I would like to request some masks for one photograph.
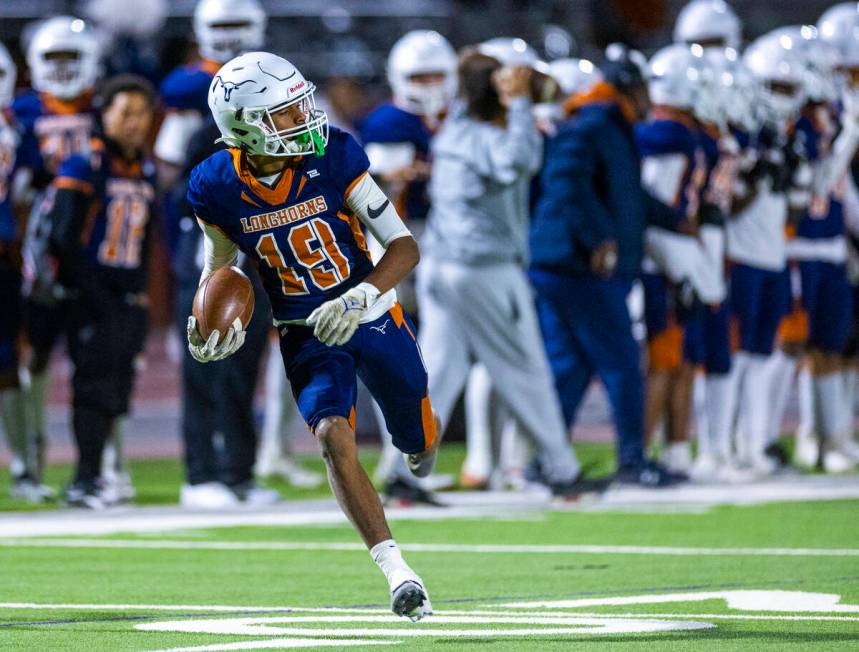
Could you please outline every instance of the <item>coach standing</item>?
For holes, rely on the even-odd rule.
[[[585,93],[572,97],[565,106],[569,117],[547,147],[541,182],[541,195],[533,216],[530,235],[531,257],[530,277],[536,291],[541,328],[568,428],[574,422],[578,408],[593,375],[599,375],[607,390],[618,433],[618,480],[650,486],[665,486],[679,479],[643,457],[643,384],[638,343],[634,339],[626,299],[641,267],[644,230],[647,223],[675,229],[679,218],[641,189],[640,158],[634,139],[633,124],[644,117],[649,108],[646,83],[638,65],[626,55],[603,66],[604,79]]]

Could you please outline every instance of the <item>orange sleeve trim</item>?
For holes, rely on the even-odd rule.
[[[59,189],[66,189],[79,191],[88,194],[92,194],[94,191],[92,184],[82,180],[71,177],[58,177],[54,179],[54,186]]]
[[[354,432],[356,428],[357,419],[356,416],[356,407],[353,405],[351,409],[347,420],[350,427]]]
[[[349,184],[344,192],[344,199],[348,199],[348,198],[352,191],[359,182],[369,174],[369,171],[365,171],[356,178]]]
[[[435,418],[428,393],[421,401],[421,410],[422,426],[424,434],[425,451],[429,449],[435,444],[437,437],[437,431]]]

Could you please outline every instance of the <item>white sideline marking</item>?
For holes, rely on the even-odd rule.
[[[41,610],[128,611],[169,611],[236,612],[291,612],[314,613],[345,613],[386,614],[390,612],[385,609],[349,609],[330,607],[308,608],[304,607],[272,606],[178,605],[143,604],[107,604],[41,603],[23,603],[9,602],[0,604],[0,609]]]
[[[368,645],[391,645],[401,643],[401,641],[380,641],[353,639],[348,641],[305,638],[278,638],[258,641],[218,644],[195,647],[172,648],[158,652],[224,652],[236,650],[269,649],[288,649],[326,647],[339,647]]]
[[[809,557],[848,557],[859,556],[859,549],[780,548],[735,547],[731,548],[651,546],[606,545],[540,544],[513,545],[416,543],[402,543],[399,547],[408,552],[502,554],[603,554],[636,555],[697,556],[786,556]],[[58,539],[0,538],[0,547],[14,547],[148,549],[245,551],[250,550],[287,551],[302,550],[347,551],[366,551],[366,547],[359,543],[307,542],[281,542],[259,541],[237,542],[164,540]]]
[[[685,485],[676,489],[644,489],[633,487],[612,488],[597,501],[554,505],[543,494],[526,492],[445,492],[443,498],[450,506],[442,509],[418,507],[385,509],[389,520],[444,520],[454,518],[533,518],[553,508],[563,511],[660,512],[686,512],[699,513],[714,505],[750,505],[789,501],[859,499],[859,476],[854,474],[839,477],[785,476],[743,485]],[[213,513],[188,511],[176,506],[116,508],[98,514],[69,511],[0,514],[0,539],[47,536],[81,536],[106,535],[124,532],[145,533],[196,529],[247,526],[313,526],[348,525],[347,520],[333,499],[290,502],[254,511],[245,507]]]
[[[859,605],[847,604],[840,604],[841,596],[837,594],[774,590],[729,590],[725,591],[695,592],[576,599],[570,600],[536,601],[513,602],[490,606],[511,608],[570,609],[599,606],[615,606],[675,603],[687,603],[714,600],[724,600],[729,609],[744,611],[780,612],[795,613],[809,612],[832,613],[859,613]]]
[[[171,648],[160,652],[224,652],[236,650],[269,649],[288,649],[326,647],[339,647],[368,645],[391,645],[400,643],[403,641],[380,641],[353,639],[348,641],[305,638],[278,638],[258,641],[218,644],[195,647]]]

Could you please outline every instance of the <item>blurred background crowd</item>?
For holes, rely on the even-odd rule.
[[[654,487],[690,482],[742,483],[795,467],[847,473],[859,462],[853,431],[859,372],[858,266],[859,7],[856,3],[695,0],[333,0],[137,0],[5,0],[0,7],[0,106],[0,188],[3,291],[0,408],[11,460],[13,496],[36,503],[56,498],[41,478],[47,450],[45,412],[51,373],[68,348],[75,368],[73,438],[83,451],[102,428],[108,443],[96,468],[79,469],[62,496],[67,504],[100,509],[135,497],[123,446],[132,378],[151,350],[92,339],[87,321],[64,309],[92,289],[68,260],[93,255],[96,265],[120,265],[85,246],[68,251],[60,241],[93,238],[70,191],[108,203],[111,185],[73,172],[68,156],[89,152],[90,135],[120,146],[120,159],[137,163],[149,212],[138,256],[121,255],[123,270],[141,269],[146,287],[123,286],[121,303],[148,316],[114,325],[119,330],[149,329],[181,374],[181,430],[186,471],[181,503],[196,508],[274,504],[280,497],[257,479],[278,475],[301,487],[325,482],[296,458],[295,412],[262,292],[241,354],[209,366],[195,362],[184,350],[184,326],[201,272],[201,238],[184,196],[189,170],[221,146],[206,103],[210,82],[221,65],[244,50],[266,49],[287,58],[320,88],[316,99],[333,124],[350,132],[365,146],[373,173],[425,248],[418,279],[398,288],[400,300],[419,324],[432,387],[440,387],[451,437],[464,436],[468,451],[458,482],[463,488],[520,489],[547,482],[554,434],[567,445],[592,380],[602,381],[617,433],[618,481]],[[522,378],[530,378],[530,344],[545,353],[552,405],[521,408],[518,390],[480,345],[451,346],[454,329],[490,344],[495,334],[472,326],[456,303],[469,295],[450,280],[459,268],[478,277],[490,262],[480,244],[512,267],[527,289],[526,307],[512,306],[510,348],[523,342]],[[384,449],[376,475],[389,499],[434,504],[446,478],[412,479],[367,400],[362,435]],[[509,178],[478,159],[458,170],[456,150],[482,122],[497,128],[499,153],[512,149],[514,175]],[[501,69],[528,86],[527,111],[522,119],[494,75]],[[142,97],[137,118],[118,95]],[[78,230],[57,231],[56,224],[79,214]],[[792,432],[789,446],[782,437],[787,412]],[[128,360],[122,370],[105,363],[104,358]]]

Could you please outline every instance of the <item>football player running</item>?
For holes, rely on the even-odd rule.
[[[44,408],[48,386],[48,368],[51,351],[59,338],[64,326],[55,280],[51,275],[52,265],[47,259],[46,205],[42,204],[42,194],[54,177],[62,161],[73,154],[89,154],[90,137],[95,123],[92,104],[98,74],[99,46],[93,31],[81,19],[59,15],[44,21],[33,34],[26,53],[34,89],[17,97],[12,106],[12,113],[22,132],[15,183],[17,199],[26,209],[32,207],[23,248],[23,266],[25,305],[25,330],[31,354],[23,374],[28,381],[27,402],[28,434],[36,450],[34,465],[21,476],[21,481],[46,496],[50,495],[39,484],[44,456],[45,440]]]
[[[368,173],[369,162],[362,148],[347,133],[329,125],[325,113],[315,107],[314,87],[290,62],[267,52],[251,52],[229,61],[216,74],[209,90],[209,105],[227,147],[193,169],[187,195],[205,235],[206,259],[202,279],[220,267],[233,264],[240,251],[257,261],[281,337],[281,350],[299,410],[319,441],[333,492],[389,582],[393,612],[417,620],[432,611],[423,582],[403,559],[387,525],[380,501],[358,460],[354,429],[357,379],[359,375],[381,407],[393,439],[414,474],[423,477],[431,472],[437,449],[436,427],[427,391],[427,376],[410,321],[397,301],[395,287],[419,262],[418,246],[387,197]],[[232,327],[224,334],[213,332],[206,342],[200,336],[193,317],[188,318],[189,349],[200,362],[227,358],[243,344],[245,333]],[[367,228],[386,250],[376,266],[370,261],[361,226]]]

